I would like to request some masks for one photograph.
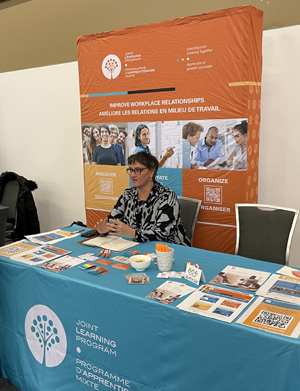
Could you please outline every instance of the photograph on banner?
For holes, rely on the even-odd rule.
[[[150,153],[156,156],[159,162],[159,167],[170,168],[183,168],[211,170],[247,170],[247,149],[248,121],[244,118],[237,119],[226,119],[179,121],[165,121],[95,124],[83,124],[82,129],[84,164],[91,164],[125,166],[130,155],[143,151]]]
[[[125,144],[124,144],[127,134],[125,127],[127,127],[127,123],[125,124],[119,123],[118,126],[113,124],[83,124],[82,127],[83,153],[83,158],[84,164],[92,164],[125,166],[124,150]]]

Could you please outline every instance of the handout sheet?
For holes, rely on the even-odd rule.
[[[204,285],[200,291],[195,291],[181,303],[176,307],[182,310],[207,317],[221,320],[230,323],[241,313],[254,297],[253,295],[245,292],[239,292],[232,289],[226,289],[226,288],[209,285]]]

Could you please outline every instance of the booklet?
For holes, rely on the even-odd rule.
[[[11,255],[11,259],[19,262],[25,263],[29,265],[38,265],[46,261],[53,260],[64,255],[71,253],[71,251],[64,250],[50,245],[42,247],[36,247],[33,249],[28,250],[16,255],[12,256]]]
[[[24,242],[24,240],[16,242],[15,242],[11,244],[4,246],[3,245],[0,249],[0,255],[7,257],[11,257],[18,254],[28,250],[33,249],[38,247],[38,245],[28,244]]]
[[[147,298],[158,301],[165,304],[168,304],[196,290],[194,288],[182,283],[171,281],[166,281],[161,285],[148,294],[146,297]]]
[[[262,330],[294,338],[298,338],[300,334],[300,307],[277,300],[259,297],[249,307],[236,322],[237,323]]]
[[[38,244],[43,245],[50,243],[52,244],[68,238],[75,237],[79,235],[78,231],[76,232],[65,231],[57,229],[52,231],[47,232],[38,234],[25,236],[27,239],[33,242]]]
[[[89,246],[102,248],[107,249],[113,251],[119,252],[135,246],[139,244],[138,242],[135,242],[131,240],[127,240],[121,237],[117,236],[113,236],[107,235],[109,236],[102,237],[98,236],[94,238],[86,240],[85,240],[78,243],[83,244]]]
[[[256,270],[248,269],[232,266],[227,266],[212,279],[209,283],[215,283],[235,287],[241,289],[249,290],[254,291],[258,290],[263,283],[264,283],[271,273]]]
[[[209,285],[204,285],[200,291],[195,291],[181,303],[176,307],[182,310],[207,317],[218,319],[222,321],[230,323],[241,313],[254,297],[252,294],[235,291],[231,289]]]
[[[263,286],[257,291],[257,295],[275,299],[281,300],[299,305],[300,305],[300,279],[296,277],[292,277],[280,275],[273,274]]]
[[[40,268],[58,273],[72,267],[82,263],[82,259],[76,258],[67,255],[63,257],[56,260],[47,262],[43,264],[39,265]]]

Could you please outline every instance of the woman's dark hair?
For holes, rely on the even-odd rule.
[[[236,130],[237,130],[243,135],[247,134],[247,121],[245,120],[243,121],[239,124],[235,125],[233,129]]]
[[[100,131],[98,126],[94,126],[91,128],[91,132],[90,143],[93,149],[96,147],[96,141],[94,137],[93,130],[96,129],[98,130],[100,136]]]
[[[137,126],[135,133],[135,146],[137,146],[141,145],[141,141],[138,136],[140,136],[142,129],[146,128],[147,129],[149,130],[148,126],[144,124],[141,124]]]
[[[143,165],[150,170],[154,170],[154,174],[152,178],[153,181],[155,181],[156,174],[159,167],[159,163],[156,157],[146,152],[139,152],[135,154],[128,157],[128,165],[135,163],[139,163]]]
[[[99,126],[100,130],[100,136],[101,134],[101,128],[103,128],[107,130],[109,134],[109,136],[111,132],[108,126],[106,125],[101,125]]]

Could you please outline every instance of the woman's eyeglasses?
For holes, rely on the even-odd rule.
[[[133,169],[131,168],[127,168],[126,171],[128,175],[131,175],[133,173],[136,175],[140,175],[143,170],[148,169],[146,168],[137,168]]]

